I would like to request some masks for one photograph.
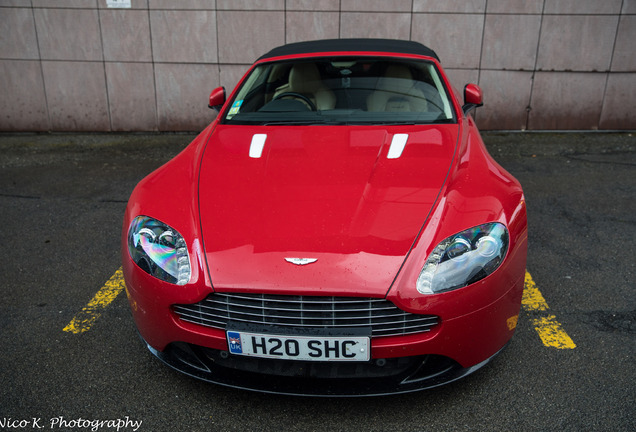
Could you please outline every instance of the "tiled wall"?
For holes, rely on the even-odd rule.
[[[272,47],[302,40],[341,37],[376,37],[418,40],[436,50],[456,87],[461,88],[467,81],[481,84],[487,105],[477,111],[477,122],[484,129],[636,129],[636,0],[217,0],[131,0],[132,9],[107,8],[107,0],[0,0],[0,69],[2,96],[0,100],[0,131],[152,131],[201,130],[214,115],[206,106],[210,90],[221,84],[231,89],[251,62]]]

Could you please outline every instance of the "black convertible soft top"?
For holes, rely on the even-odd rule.
[[[287,44],[273,49],[258,59],[259,60],[275,57],[307,53],[328,52],[366,51],[410,54],[421,55],[435,58],[440,62],[439,58],[433,50],[420,43],[412,41],[387,39],[327,39],[323,40],[310,41]]]

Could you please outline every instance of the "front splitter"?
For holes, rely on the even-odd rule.
[[[224,352],[183,343],[172,343],[163,351],[158,351],[147,344],[149,351],[165,363],[180,372],[198,379],[216,384],[239,389],[267,393],[298,396],[329,397],[348,397],[377,396],[407,393],[438,387],[460,379],[480,369],[492,360],[501,350],[491,357],[471,367],[463,368],[453,360],[440,356],[428,355],[398,359],[388,359],[355,365],[334,364],[330,365],[293,361],[289,363],[268,359],[239,359]]]

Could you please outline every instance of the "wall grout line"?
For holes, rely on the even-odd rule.
[[[543,0],[539,29],[539,33],[537,39],[537,43],[536,47],[534,64],[531,77],[531,82],[528,103],[526,109],[526,115],[525,130],[530,130],[530,118],[532,107],[533,95],[538,62],[539,58],[541,39],[543,30],[543,23],[545,7],[545,0]]]
[[[623,18],[623,16],[634,16],[634,13],[628,13],[624,12],[627,2],[623,0],[620,3],[620,10],[594,12],[577,10],[569,13],[558,13],[552,10],[546,0],[539,4],[528,13],[520,12],[508,12],[501,10],[494,12],[489,12],[489,2],[486,0],[483,10],[454,12],[450,11],[415,11],[416,1],[412,0],[406,4],[404,10],[371,11],[365,10],[355,10],[358,6],[347,8],[353,10],[343,10],[348,5],[339,0],[337,4],[333,3],[327,8],[319,8],[315,11],[301,6],[295,7],[293,3],[286,0],[274,9],[261,8],[257,9],[243,9],[234,5],[227,9],[219,9],[218,2],[210,2],[200,9],[196,9],[180,7],[174,8],[154,8],[147,2],[143,8],[136,5],[129,9],[137,11],[146,11],[148,22],[150,61],[137,61],[133,60],[115,61],[106,59],[105,50],[105,44],[112,48],[108,38],[109,32],[114,29],[104,27],[111,21],[101,20],[108,17],[105,5],[99,0],[92,1],[93,7],[87,4],[77,8],[60,6],[36,5],[30,0],[27,5],[13,6],[0,6],[0,11],[11,11],[7,16],[19,15],[23,23],[29,26],[33,25],[33,35],[27,35],[30,50],[28,55],[22,54],[9,48],[1,49],[0,60],[4,62],[4,68],[12,68],[11,62],[22,62],[37,61],[42,82],[43,96],[36,96],[43,101],[37,101],[39,106],[43,106],[37,118],[36,130],[57,130],[66,126],[75,124],[78,128],[87,129],[91,126],[78,117],[72,121],[66,121],[60,117],[60,111],[58,106],[51,106],[52,101],[51,96],[55,97],[59,91],[68,90],[69,84],[59,83],[54,80],[56,75],[51,71],[52,67],[46,63],[63,62],[68,64],[66,69],[73,70],[69,63],[101,63],[104,79],[108,120],[108,127],[111,131],[117,128],[117,110],[113,111],[113,103],[118,100],[115,90],[117,84],[112,78],[109,85],[109,71],[114,71],[111,65],[122,64],[152,64],[152,86],[149,82],[144,89],[144,98],[150,102],[154,97],[154,130],[170,130],[174,127],[178,129],[178,121],[164,120],[165,125],[161,126],[160,108],[163,109],[164,117],[170,115],[170,107],[159,107],[159,97],[170,99],[171,94],[163,95],[158,94],[158,85],[163,82],[158,79],[157,73],[164,70],[160,65],[182,64],[186,66],[197,65],[207,65],[211,69],[217,71],[219,84],[223,82],[223,74],[231,77],[235,74],[234,70],[224,66],[249,66],[251,62],[233,61],[229,51],[225,50],[227,44],[233,42],[224,40],[225,35],[221,33],[219,26],[222,22],[219,12],[246,12],[247,21],[255,19],[259,13],[270,12],[275,12],[277,21],[282,14],[284,28],[282,29],[285,43],[291,42],[289,32],[293,30],[295,14],[289,12],[300,12],[311,15],[320,12],[329,12],[331,16],[327,17],[330,28],[337,29],[337,36],[342,37],[344,33],[361,34],[372,34],[375,30],[371,28],[364,29],[364,17],[361,29],[350,29],[346,26],[349,21],[349,13],[367,15],[371,16],[375,14],[386,16],[388,21],[396,20],[395,15],[411,14],[407,30],[406,25],[400,29],[404,34],[408,29],[408,38],[412,40],[418,36],[420,30],[416,27],[415,19],[434,22],[436,15],[443,16],[457,16],[461,15],[475,17],[469,20],[470,24],[476,26],[481,22],[482,26],[480,42],[475,36],[474,47],[479,43],[479,54],[478,61],[471,61],[470,66],[474,63],[474,67],[445,67],[446,71],[471,71],[471,77],[476,68],[477,84],[484,85],[488,82],[486,71],[501,72],[529,72],[531,79],[529,85],[526,80],[523,84],[523,93],[528,95],[524,113],[523,100],[513,106],[508,102],[502,101],[495,107],[493,112],[501,118],[501,114],[514,109],[514,115],[520,117],[520,125],[523,130],[528,130],[532,126],[542,128],[542,124],[536,124],[542,120],[539,110],[532,114],[533,109],[545,109],[549,100],[537,93],[537,77],[542,77],[541,83],[547,79],[551,85],[558,85],[559,82],[567,80],[567,74],[605,74],[594,78],[584,78],[598,83],[597,90],[594,95],[594,100],[601,105],[595,109],[594,115],[586,119],[589,124],[588,128],[596,129],[601,127],[601,122],[611,118],[613,108],[608,94],[613,75],[620,73],[636,73],[632,70],[624,70],[613,72],[613,68],[621,65],[624,60],[616,54],[626,48],[622,45],[626,42],[618,36],[621,34],[621,25],[631,21]],[[554,32],[559,30],[554,18],[559,16],[604,17],[614,17],[610,19],[604,19],[602,27],[598,25],[590,28],[602,28],[604,37],[602,44],[608,48],[603,52],[607,55],[607,50],[612,46],[612,51],[609,56],[609,70],[590,70],[577,70],[576,64],[566,68],[562,65],[557,69],[550,69],[549,59],[557,57],[553,49],[546,53],[546,38],[555,37]],[[164,35],[155,33],[164,31],[163,27],[159,29],[152,25],[153,11],[185,12],[202,11],[213,11],[214,19],[210,19],[208,25],[215,25],[215,29],[207,28],[210,40],[216,34],[216,42],[209,48],[216,49],[216,61],[201,62],[199,58],[183,57],[186,61],[165,61],[159,62],[155,57],[159,52]],[[539,17],[538,35],[536,26],[528,30],[528,34],[536,38],[535,57],[533,67],[524,69],[484,67],[484,54],[488,52],[489,44],[492,40],[493,32],[487,33],[490,16],[530,16]],[[93,30],[99,32],[98,35],[85,29],[86,25],[92,21],[92,12],[81,19],[85,26],[76,28],[93,38],[96,43],[98,36],[101,52],[101,59],[81,60],[67,59],[63,57],[78,57],[66,50],[55,51],[57,46],[63,46],[64,39],[73,37],[65,35],[56,25],[63,21],[66,11],[79,11],[97,11],[98,28]],[[310,24],[299,36],[305,36],[324,29],[322,20],[318,20],[314,24]],[[150,113],[145,113],[147,122],[143,127],[152,127],[153,122]],[[31,22],[27,22],[27,16],[25,12],[13,12],[12,9],[28,9],[30,13],[29,18]],[[441,49],[446,52],[455,46],[456,42],[452,41]],[[76,110],[69,108],[64,115],[77,115]],[[227,58],[220,59],[220,49],[223,48]],[[101,98],[101,88],[95,88],[92,97],[96,97],[98,90]],[[178,32],[171,40],[181,43]],[[19,81],[24,87],[31,82],[26,79]],[[103,114],[98,112],[99,107],[95,107],[94,116],[101,115],[104,120]],[[565,77],[556,75],[545,78],[548,73],[555,74],[563,73]],[[33,71],[35,66],[25,65],[21,67]],[[58,45],[54,45],[49,40],[52,35]],[[11,125],[0,125],[6,130],[11,130]],[[37,51],[37,58],[20,58],[21,55],[25,57],[29,56],[33,57]],[[554,127],[561,124],[557,121],[550,124]],[[476,59],[476,53],[472,53],[471,59]],[[625,85],[626,79],[621,79],[621,85]],[[165,28],[166,33],[170,33],[171,28]],[[93,82],[102,78],[92,77]],[[492,119],[488,122],[493,124],[497,121]],[[94,65],[91,69],[96,70],[98,66]],[[301,19],[307,19],[307,15],[303,15]],[[517,81],[509,81],[511,86]],[[199,122],[199,117],[195,117],[195,122]],[[18,90],[14,90],[15,94],[19,96]],[[538,69],[538,64],[542,64],[542,68]],[[42,115],[42,110],[46,110],[46,114]],[[95,42],[95,50],[99,48]],[[622,124],[629,120],[621,120]],[[43,59],[43,53],[48,57]],[[601,49],[595,45],[591,47]],[[463,64],[459,60],[456,64]],[[545,17],[551,17],[548,21]],[[149,103],[147,109],[151,109]],[[615,28],[609,29],[616,24]],[[118,23],[115,30],[119,28]],[[202,40],[197,41],[204,44]],[[251,12],[255,13],[250,17]],[[59,11],[54,13],[49,11]],[[122,29],[127,28],[122,25]],[[98,58],[98,54],[93,57]],[[115,101],[111,100],[115,96]],[[151,90],[154,94],[150,95]]]
[[[42,82],[44,97],[44,105],[46,110],[47,124],[45,130],[50,131],[52,130],[52,121],[49,107],[47,89],[44,71],[44,67],[42,59],[39,34],[37,27],[37,23],[35,19],[35,10],[33,7],[32,0],[30,0],[31,7],[30,8],[31,12],[31,16],[34,28],[35,35],[38,54],[38,58],[40,73],[42,78]]]

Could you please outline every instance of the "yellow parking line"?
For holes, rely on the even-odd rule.
[[[111,303],[125,288],[122,268],[119,268],[96,294],[90,302],[64,327],[63,331],[78,334],[88,331],[95,322],[101,315],[101,311]],[[553,315],[532,319],[534,327],[545,346],[561,349],[574,349],[576,345]],[[522,306],[525,311],[534,312],[548,311],[549,307],[543,296],[534,282],[530,274],[526,270],[524,289],[522,301]]]
[[[575,349],[576,345],[557,320],[555,315],[549,315],[545,316],[541,316],[532,320],[534,327],[545,346],[560,349]],[[543,296],[534,282],[530,274],[526,270],[524,289],[522,300],[522,306],[525,311],[532,312],[540,312],[547,311],[549,307]]]
[[[530,274],[526,270],[525,276],[524,293],[523,291],[522,304],[524,310],[529,311],[544,311],[548,309],[548,305],[532,278]]]
[[[561,349],[572,349],[577,348],[575,344],[556,319],[555,315],[548,315],[550,316],[533,319],[533,323],[538,334],[545,346]]]
[[[88,331],[101,314],[101,311],[111,303],[121,292],[125,287],[122,269],[121,266],[97,293],[93,298],[71,321],[62,331],[77,334]]]

